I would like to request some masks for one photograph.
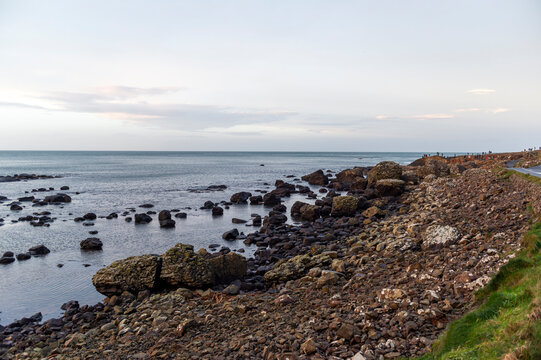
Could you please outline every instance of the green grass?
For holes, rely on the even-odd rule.
[[[541,185],[541,178],[532,175],[519,172],[514,170],[508,169],[501,169],[497,171],[498,175],[499,178],[503,180],[507,180],[511,177],[509,176],[515,175],[525,179],[530,182],[535,183]]]
[[[446,331],[435,343],[432,348],[432,352],[420,358],[424,360],[500,359],[507,354],[510,359],[541,359],[541,220],[540,218],[523,238],[523,249],[498,272],[486,286],[475,294],[475,301],[479,305],[476,309],[449,325]]]

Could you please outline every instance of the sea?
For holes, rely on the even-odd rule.
[[[193,245],[197,249],[216,244],[235,250],[244,249],[244,255],[248,257],[255,251],[255,246],[245,246],[242,241],[224,241],[221,236],[224,232],[235,228],[246,234],[258,229],[244,224],[232,224],[232,218],[250,220],[252,214],[266,215],[269,210],[260,205],[232,205],[221,217],[212,216],[209,210],[199,209],[205,201],[227,201],[233,193],[245,190],[257,195],[256,190],[273,190],[275,180],[280,179],[297,184],[308,185],[297,179],[318,169],[337,171],[356,166],[371,166],[385,160],[407,164],[422,156],[422,153],[346,152],[96,152],[71,151],[0,151],[0,176],[27,173],[59,176],[58,178],[0,183],[0,195],[11,199],[0,205],[0,255],[7,251],[18,253],[25,252],[32,246],[43,244],[52,251],[47,255],[0,266],[0,324],[5,325],[17,319],[42,312],[44,319],[61,316],[60,306],[67,301],[76,300],[81,304],[94,304],[105,298],[92,286],[91,277],[101,268],[116,260],[131,256],[151,253],[160,254],[180,242]],[[123,216],[109,220],[103,217],[113,212],[121,213],[133,207],[139,212],[178,209],[187,213],[187,219],[176,219],[176,227],[172,229],[160,229],[156,214],[152,216],[154,220],[146,226],[125,222]],[[20,197],[33,195],[39,198],[62,192],[72,197],[72,203],[34,207],[29,202],[21,203],[25,208],[17,213],[6,205]],[[34,227],[18,218],[48,210],[55,221],[48,227]],[[89,237],[98,237],[103,243],[103,251],[85,252],[80,250],[80,242]],[[98,214],[93,226],[84,226],[73,219],[90,212]],[[297,200],[311,202],[304,195],[296,194],[284,200],[287,207]],[[227,185],[225,191],[205,191],[209,185]],[[51,187],[56,191],[31,193],[33,189]],[[137,206],[148,203],[155,205],[152,209],[144,209]],[[70,191],[58,191],[63,186],[69,186]],[[98,231],[98,235],[89,235],[92,230]]]

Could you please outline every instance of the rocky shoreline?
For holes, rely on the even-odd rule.
[[[247,259],[224,248],[213,254],[180,244],[161,255],[146,255],[118,261],[99,271],[92,279],[96,288],[107,296],[103,302],[92,306],[69,302],[63,305],[64,317],[41,322],[40,314],[24,318],[0,329],[0,356],[9,359],[45,358],[64,359],[144,359],[148,358],[271,359],[382,359],[417,356],[426,352],[448,323],[469,310],[473,292],[487,283],[490,277],[520,249],[520,238],[527,228],[530,215],[526,209],[529,203],[536,210],[541,202],[540,189],[513,175],[510,180],[500,179],[492,169],[521,154],[495,154],[485,159],[456,159],[424,158],[408,167],[385,161],[370,169],[356,168],[343,171],[332,177],[320,170],[302,178],[310,184],[322,186],[320,193],[326,195],[311,204],[298,202],[286,210],[279,200],[297,191],[316,198],[309,188],[277,179],[274,190],[261,196],[244,193],[235,194],[225,206],[251,201],[274,208],[261,221],[262,227],[242,238],[233,233],[226,237],[259,247],[252,258]],[[171,214],[159,215],[160,224],[171,224]],[[300,225],[286,224],[288,215],[301,220]],[[216,203],[208,208],[219,217]]]

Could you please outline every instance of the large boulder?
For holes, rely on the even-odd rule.
[[[265,206],[272,207],[281,203],[280,197],[274,193],[272,192],[264,195],[263,199],[263,203]]]
[[[43,200],[44,202],[51,203],[68,203],[72,201],[71,197],[66,194],[60,193],[59,193],[55,195],[46,196]]]
[[[375,186],[376,194],[383,197],[386,196],[397,196],[401,195],[404,191],[405,183],[403,180],[397,179],[383,179],[377,181]]]
[[[357,197],[351,196],[337,196],[333,198],[331,215],[336,217],[345,216],[354,216],[358,207],[359,201]]]
[[[153,290],[158,286],[159,280],[159,275],[162,261],[160,257],[156,255],[144,255],[140,256],[135,256],[113,262],[112,264],[100,270],[93,276],[92,281],[97,291],[107,296],[118,295],[125,291],[135,293],[145,290]]]
[[[313,185],[318,185],[322,186],[328,184],[329,180],[327,176],[324,173],[321,169],[309,174],[301,177],[302,180],[306,181],[310,184]]]
[[[252,196],[252,194],[248,192],[240,192],[232,195],[230,199],[231,202],[236,204],[247,203],[248,199]]]
[[[246,274],[247,270],[247,264],[246,259],[242,256],[238,254],[233,252],[229,252],[228,254],[216,256],[209,259],[209,262],[216,282],[228,282],[232,280],[237,279],[243,278]]]
[[[452,244],[460,238],[460,232],[455,228],[450,226],[434,225],[430,225],[425,231],[423,239],[422,246],[424,249],[435,248],[440,248]]]
[[[328,255],[322,254],[313,256],[306,254],[296,256],[286,261],[282,261],[275,264],[272,269],[265,273],[264,277],[266,284],[272,284],[284,282],[302,277],[310,269],[314,267],[319,267],[331,264],[332,260]]]
[[[36,256],[45,255],[51,252],[50,251],[45,245],[36,245],[38,246],[31,247],[28,251],[30,254]]]
[[[429,175],[434,175],[438,177],[446,176],[450,174],[450,170],[448,165],[444,161],[436,159],[427,159],[424,165],[418,168],[417,172],[418,176],[422,179]]]
[[[208,260],[194,252],[192,245],[186,245],[180,243],[167,251],[162,256],[162,267],[160,277],[161,281],[168,287],[181,287],[204,288],[213,285],[214,281],[214,275]]]
[[[293,218],[294,217],[299,217],[300,215],[300,210],[304,205],[308,205],[309,204],[301,201],[296,201],[291,207],[290,212]]]
[[[388,179],[400,179],[402,172],[402,168],[397,163],[390,161],[384,161],[377,164],[374,168],[369,171],[367,178],[369,187],[375,187],[377,180]]]
[[[368,181],[367,180],[367,179],[359,177],[354,182],[349,185],[349,191],[354,192],[362,192],[366,189]]]

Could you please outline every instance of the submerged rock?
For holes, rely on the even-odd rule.
[[[45,255],[51,252],[50,251],[45,245],[38,245],[29,249],[28,252],[32,255],[38,256],[39,255]]]
[[[99,238],[92,237],[84,240],[80,242],[80,248],[83,250],[87,251],[98,250],[102,250],[103,243],[102,242]]]

